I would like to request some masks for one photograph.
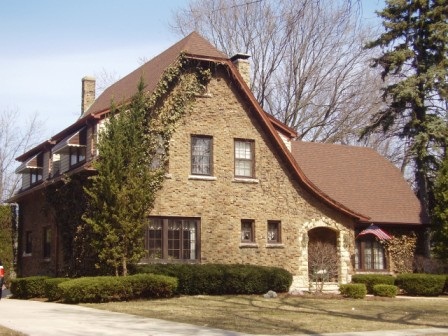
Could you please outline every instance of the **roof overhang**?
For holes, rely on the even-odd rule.
[[[41,169],[44,167],[39,166],[38,160],[38,156],[43,153],[41,152],[39,152],[27,160],[22,163],[15,171],[15,173],[21,174],[25,174],[30,172],[30,170],[37,169]]]
[[[85,145],[81,144],[80,133],[86,128],[85,126],[76,132],[71,134],[55,145],[52,150],[52,153],[55,154],[67,153],[68,152],[70,147],[85,147]]]

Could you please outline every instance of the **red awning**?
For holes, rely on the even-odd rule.
[[[357,238],[364,235],[371,234],[375,235],[378,239],[383,240],[387,240],[392,238],[391,236],[377,226],[372,224],[369,227],[362,231],[358,234]]]

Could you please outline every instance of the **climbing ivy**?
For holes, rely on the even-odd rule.
[[[393,264],[395,273],[413,273],[413,266],[414,256],[416,248],[417,242],[417,237],[414,232],[410,233],[403,233],[395,232],[390,240],[382,240],[381,242],[385,248],[392,263]]]
[[[79,173],[71,176],[65,176],[59,181],[46,188],[44,194],[46,202],[44,208],[46,215],[53,219],[60,236],[63,259],[63,264],[61,269],[55,270],[57,276],[68,276],[72,277],[93,275],[106,272],[104,269],[100,270],[94,266],[98,264],[98,259],[97,252],[93,249],[91,244],[92,234],[91,230],[81,218],[85,210],[87,201],[84,187],[89,184],[88,173]]]
[[[112,105],[106,129],[100,134],[98,146],[100,158],[92,164],[98,173],[91,178],[91,185],[83,189],[88,196],[87,208],[83,218],[94,234],[93,246],[97,249],[100,260],[114,269],[116,275],[128,275],[128,264],[136,263],[144,256],[143,239],[142,234],[147,217],[153,206],[156,194],[163,184],[169,153],[169,142],[179,120],[186,115],[197,94],[202,93],[211,77],[210,71],[194,65],[182,54],[171,67],[167,68],[152,94],[146,94],[144,81],[140,81],[137,92],[128,103],[117,109]]]

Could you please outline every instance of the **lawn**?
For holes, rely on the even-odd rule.
[[[379,330],[394,330],[399,329],[441,327],[448,328],[448,298],[395,298],[395,299],[368,297],[362,300],[344,299],[337,296],[299,296],[281,295],[273,299],[267,299],[262,296],[184,296],[171,299],[93,304],[86,305],[94,308],[126,313],[167,320],[254,334],[286,335],[284,334],[343,332]]]
[[[25,334],[12,330],[2,326],[0,326],[0,336],[26,336]]]

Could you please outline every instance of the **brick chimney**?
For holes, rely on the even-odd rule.
[[[95,87],[96,81],[94,77],[86,76],[82,78],[82,94],[81,111],[81,115],[83,115],[93,103],[95,99]]]
[[[249,62],[250,55],[241,53],[238,53],[233,56],[230,59],[239,71],[248,86],[250,87],[250,60]]]

